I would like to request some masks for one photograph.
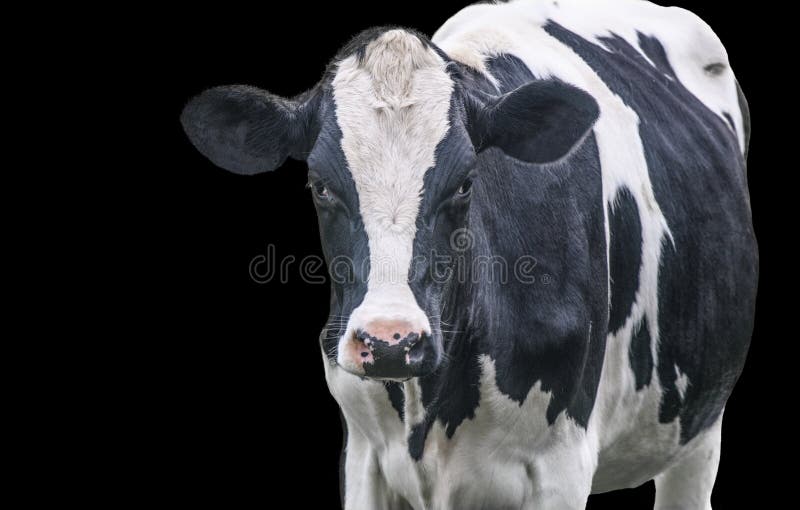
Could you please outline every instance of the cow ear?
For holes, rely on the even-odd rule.
[[[599,105],[589,94],[575,87],[557,80],[533,81],[500,97],[484,98],[472,97],[466,101],[469,131],[477,151],[492,147],[498,147],[510,156],[531,163],[549,163],[563,158],[582,140],[593,126],[599,115]]]
[[[188,102],[182,113],[181,120],[185,133],[196,148],[217,166],[235,173],[248,175],[271,171],[282,165],[288,156],[298,159],[305,159],[316,138],[316,96],[312,93],[302,102],[282,98],[254,87],[235,85],[217,87],[205,91]]]

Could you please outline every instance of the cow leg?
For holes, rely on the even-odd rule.
[[[711,510],[711,495],[717,472],[720,456],[721,427],[722,415],[715,424],[701,436],[697,438],[698,442],[693,450],[655,478],[656,490],[655,510]]]
[[[380,509],[393,510],[407,510],[412,508],[404,500],[388,488],[378,462],[376,455],[365,438],[353,427],[349,427],[345,456],[344,469],[344,510]]]
[[[531,500],[523,508],[533,510],[581,510],[585,509],[591,490],[592,477],[597,463],[597,456],[586,440],[576,444],[570,441],[565,441],[553,445],[545,451],[537,453],[533,462],[531,476],[534,488]]]
[[[383,505],[379,504],[383,483],[377,461],[366,440],[353,427],[349,427],[349,434],[345,451],[344,473],[344,490],[345,510],[354,510],[368,508],[379,508]]]

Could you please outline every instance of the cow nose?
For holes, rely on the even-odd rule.
[[[432,340],[429,333],[409,322],[392,320],[394,321],[374,321],[355,331],[352,340],[357,364],[361,365],[365,376],[378,379],[405,379],[426,375],[431,371],[435,361],[435,354]]]

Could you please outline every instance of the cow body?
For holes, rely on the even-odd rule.
[[[342,470],[343,505],[348,509],[584,508],[589,494],[657,482],[656,508],[708,508],[719,458],[723,408],[743,367],[752,330],[757,279],[757,249],[752,227],[745,168],[749,124],[747,108],[721,44],[710,28],[690,12],[634,0],[520,0],[509,3],[470,5],[446,22],[431,39],[409,30],[382,28],[364,32],[343,49],[314,90],[287,100],[250,87],[220,87],[195,98],[184,110],[183,125],[196,147],[219,166],[244,174],[274,170],[289,156],[306,160],[326,258],[332,273],[331,316],[319,339],[327,382],[344,415],[346,438]],[[445,279],[438,279],[437,254],[446,253]],[[347,278],[337,278],[344,259]]]
[[[470,6],[445,23],[432,40],[450,57],[475,70],[473,79],[502,93],[542,77],[554,76],[589,91],[598,100],[602,113],[592,135],[564,161],[546,167],[519,163],[494,150],[479,156],[480,189],[474,198],[469,219],[477,253],[513,260],[533,253],[542,283],[532,285],[477,282],[471,289],[460,289],[446,322],[452,325],[450,364],[429,380],[386,383],[358,379],[325,360],[327,381],[346,418],[348,433],[344,471],[346,508],[582,508],[589,493],[636,486],[660,475],[658,493],[662,507],[703,508],[711,491],[718,461],[720,425],[724,404],[743,365],[752,328],[757,258],[747,195],[744,159],[746,121],[724,50],[711,30],[690,13],[641,2],[541,2]],[[671,474],[682,469],[687,481]]]

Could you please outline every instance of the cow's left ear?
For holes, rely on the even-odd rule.
[[[304,160],[314,143],[319,130],[316,115],[318,99],[314,93],[307,94],[302,101],[283,98],[254,87],[239,85],[216,87],[205,91],[191,100],[182,111],[181,120],[184,130],[194,146],[217,166],[238,174],[255,174],[273,170],[283,164],[287,157]]]
[[[531,163],[549,163],[560,159],[567,155],[575,145],[581,141],[593,126],[599,115],[599,105],[589,94],[573,86],[557,80],[533,81],[500,97],[485,97],[469,96],[466,101],[468,119],[467,123],[471,138],[478,152],[489,147],[498,147],[510,156]]]

